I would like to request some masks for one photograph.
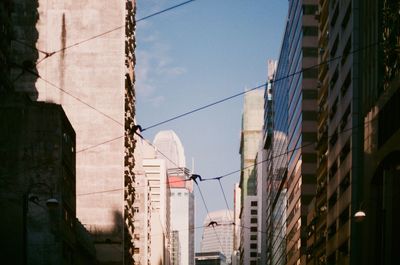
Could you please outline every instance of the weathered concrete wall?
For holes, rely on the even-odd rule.
[[[77,162],[77,182],[76,186],[77,200],[77,216],[84,226],[96,235],[97,247],[100,260],[105,264],[123,261],[124,251],[122,243],[124,238],[124,170],[125,152],[129,153],[134,147],[133,138],[124,141],[125,130],[124,125],[126,120],[134,117],[134,77],[133,73],[134,63],[134,1],[128,0],[111,1],[105,0],[67,0],[63,1],[53,0],[15,0],[23,8],[31,8],[26,19],[19,13],[20,24],[15,26],[17,37],[37,48],[39,52],[31,49],[26,45],[13,43],[14,50],[19,51],[17,61],[21,64],[28,59],[36,64],[31,70],[38,73],[40,78],[27,71],[16,84],[18,90],[31,90],[39,101],[55,102],[62,105],[76,132]],[[17,76],[22,71],[16,67],[12,75]],[[125,90],[127,78],[130,83],[129,91]],[[125,118],[125,106],[128,105],[129,115]],[[131,20],[131,25],[126,27],[126,19]],[[131,3],[129,16],[127,15],[128,3]],[[127,38],[126,29],[132,33]],[[112,31],[98,37],[94,37],[111,30]],[[125,47],[129,46],[127,54]],[[133,180],[133,174],[128,175]]]

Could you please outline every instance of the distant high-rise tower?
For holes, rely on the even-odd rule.
[[[246,93],[244,97],[244,102],[242,120],[241,139],[240,143],[241,167],[242,169],[240,179],[240,186],[242,194],[242,203],[246,195],[256,195],[256,177],[253,171],[257,153],[260,147],[262,136],[264,105],[264,90],[255,90]]]
[[[250,201],[257,203],[257,175],[256,168],[257,154],[261,146],[263,133],[264,107],[264,90],[261,89],[247,92],[244,97],[241,137],[240,145],[241,165],[240,185],[241,193],[241,204],[240,223],[242,227],[240,227],[241,232],[240,247],[239,246],[241,261],[245,256],[249,263],[250,261],[257,262],[257,246],[255,249],[255,257],[253,253],[251,258],[249,252],[251,246],[257,245],[257,239],[253,237],[250,238],[248,229],[243,229],[243,225],[249,223],[250,219],[254,220],[254,217],[248,209],[245,209]]]
[[[190,172],[185,166],[185,158],[183,146],[179,138],[173,130],[158,132],[154,140],[154,144],[157,149],[157,157],[166,161],[168,179],[170,191],[170,219],[171,241],[171,254],[173,258],[173,265],[194,265],[194,196],[192,182],[186,181],[190,176]],[[178,242],[173,241],[178,239]]]
[[[233,251],[233,211],[229,210],[221,210],[219,211],[210,212],[203,222],[204,227],[203,234],[201,244],[201,252],[220,252],[224,254],[227,258],[228,263],[230,263],[231,258],[230,258]],[[212,223],[216,221],[216,224]]]

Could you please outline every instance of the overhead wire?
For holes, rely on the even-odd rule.
[[[36,65],[56,54],[77,46],[78,46],[89,41],[93,40],[121,29],[125,27],[125,24],[124,24],[95,35],[67,46],[60,49],[49,52],[39,49],[38,48],[34,46],[19,40],[11,40],[37,51],[45,55],[42,59],[37,62]],[[189,0],[172,6],[145,16],[135,21],[137,23],[146,20],[155,16],[159,15],[177,8],[188,4],[197,0]]]
[[[231,211],[228,204],[227,198],[225,192],[221,183],[221,178],[217,178],[222,194],[224,199],[227,210],[229,214],[230,219],[234,222],[233,215],[232,217]]]
[[[210,213],[205,200],[202,192],[200,188],[200,187],[196,181],[195,183],[198,189],[203,203],[207,213],[207,215],[210,221],[210,225],[212,221],[213,220],[210,215]],[[219,236],[214,226],[215,225],[211,225],[212,229],[213,229],[214,233],[215,234],[221,249],[221,252],[223,252],[223,249],[221,241]]]
[[[256,162],[252,165],[247,166],[240,169],[238,169],[216,177],[204,178],[199,182],[213,181],[217,181],[221,179],[225,178],[234,174],[253,167],[260,164],[265,163],[289,154],[295,151],[308,146],[314,145],[318,142],[312,141],[312,142],[308,142],[295,148],[291,149],[270,157],[266,159]],[[350,127],[339,132],[338,135],[339,135],[360,127],[365,126],[365,124],[370,123],[374,121],[374,119],[371,120],[363,123],[357,126]],[[328,142],[328,140],[334,136],[326,136],[328,137],[323,137],[326,138]],[[96,192],[94,193],[109,192],[108,190],[103,191]],[[191,179],[186,179],[183,181],[188,181]],[[180,180],[176,182],[181,182],[184,180]],[[136,186],[139,187],[145,187],[143,186]],[[80,195],[79,193],[77,196]],[[114,190],[109,190],[112,191]]]
[[[221,99],[186,112],[172,117],[149,126],[145,127],[141,130],[142,132],[161,125],[178,119],[197,112],[208,108],[245,94],[260,88],[264,87],[269,83],[264,83],[262,84],[244,91]],[[273,80],[269,82],[274,83],[279,82],[288,78],[292,77],[305,71],[313,69],[320,66],[342,58],[342,57],[371,48],[372,47],[380,44],[380,42],[375,42],[361,48],[351,51],[319,63],[295,72]],[[34,75],[41,79],[45,82],[64,93],[74,98],[83,104],[91,108],[96,111],[100,114],[123,126],[123,124],[113,118],[104,112],[97,109],[91,105],[62,88],[57,86],[53,83],[45,79],[38,74],[33,72],[28,72]],[[25,69],[21,66],[18,66],[23,69]],[[118,138],[114,138],[115,141]],[[92,146],[97,147],[98,145]],[[87,150],[91,149],[89,147]]]

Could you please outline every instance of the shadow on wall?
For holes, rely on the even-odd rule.
[[[96,248],[97,257],[99,264],[106,265],[116,265],[122,264],[124,259],[123,232],[123,228],[125,223],[122,214],[118,211],[114,211],[113,214],[114,215],[113,226],[108,229],[101,229],[97,227],[93,228],[91,227],[87,227],[91,234]]]
[[[10,50],[11,54],[10,63],[10,78],[15,91],[22,92],[27,92],[32,100],[37,100],[38,96],[37,90],[35,86],[38,76],[36,65],[38,63],[39,53],[36,48],[36,44],[39,36],[36,27],[39,17],[38,9],[39,5],[38,0],[23,0],[19,1],[11,1],[13,2],[10,6],[10,14],[11,31]]]
[[[12,5],[11,0],[2,0],[0,3],[0,25],[3,27],[0,31],[0,77],[1,75],[0,82],[0,97],[4,95],[5,93],[10,92],[12,88],[11,84],[10,73],[9,74],[10,68],[10,41],[12,36],[11,17],[11,9]]]

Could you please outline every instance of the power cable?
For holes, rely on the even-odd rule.
[[[45,79],[42,76],[38,75],[37,76],[38,78],[42,80],[46,83],[55,88],[68,95],[76,100],[92,109],[105,117],[109,119],[122,126],[124,126],[124,124],[118,121],[109,115],[98,109],[94,107],[88,103],[80,99],[79,97],[75,96],[69,92],[64,89]]]
[[[263,84],[250,89],[233,95],[222,99],[203,106],[197,108],[179,115],[173,117],[163,121],[159,122],[156,123],[147,127],[142,130],[143,131],[156,127],[161,125],[175,120],[186,116],[197,112],[213,106],[224,102],[237,97],[245,94],[249,92],[260,88],[265,86],[267,84]]]
[[[212,221],[212,218],[211,218],[209,210],[205,201],[204,197],[200,188],[200,187],[197,182],[195,182],[201,196],[201,198],[207,213],[207,215],[210,221]],[[212,225],[213,230],[215,235],[216,235],[218,241],[221,249],[221,252],[223,252],[223,249],[221,241],[218,234],[215,229],[214,225]]]
[[[245,167],[241,169],[235,170],[217,177],[206,178],[202,178],[199,182],[208,181],[213,181],[217,180],[218,181],[223,178],[230,176],[236,173],[238,173],[246,169],[254,167],[256,165],[271,161],[275,159],[291,153],[292,152],[311,145],[315,145],[317,143],[315,142],[309,142],[297,147],[286,151],[271,157],[255,163],[252,165]],[[341,131],[338,135],[347,132],[365,125],[365,124],[370,123],[374,120],[374,119],[357,126],[351,127],[347,129]],[[98,193],[114,191],[115,190],[103,190],[105,191],[93,192],[94,193]],[[179,182],[188,181],[192,179],[184,179],[186,180],[181,180],[175,182]],[[327,136],[326,139],[328,140],[334,136]],[[77,196],[84,195],[86,194],[77,194]],[[144,186],[135,186],[138,187],[146,187]],[[167,184],[169,183],[164,183]]]
[[[174,9],[179,7],[190,3],[195,1],[197,0],[189,0],[175,5],[157,12],[151,14],[137,20],[136,19],[136,23],[147,19],[155,16],[166,12]]]
[[[197,112],[213,106],[235,98],[239,96],[243,95],[260,88],[264,87],[269,83],[273,84],[279,82],[297,75],[310,70],[314,69],[318,67],[332,62],[350,54],[363,51],[372,47],[380,44],[382,42],[376,42],[369,45],[363,47],[338,56],[319,63],[292,73],[262,84],[247,90],[227,97],[208,104],[178,115],[156,123],[146,127],[141,131],[144,131],[158,126],[175,120]]]
[[[226,196],[225,192],[221,183],[221,178],[217,178],[221,191],[222,192],[226,207],[227,207],[227,210],[229,214],[230,218],[233,222],[235,221],[232,216],[231,211],[229,208],[229,207]]]
[[[119,26],[103,32],[101,33],[88,38],[67,46],[58,50],[56,50],[52,52],[47,52],[39,49],[31,45],[26,43],[19,40],[12,40],[14,41],[39,52],[44,54],[46,56],[39,61],[35,64],[38,64],[55,54],[62,52],[69,49],[80,45],[87,42],[98,38],[113,32],[121,29],[125,27],[125,23],[124,25]],[[160,11],[155,12],[151,14],[136,20],[135,22],[137,23],[153,17],[159,15],[190,3],[195,1],[197,0],[190,0],[172,6],[167,8]]]
[[[161,125],[175,120],[197,112],[208,108],[245,94],[257,89],[261,88],[268,84],[267,82],[258,86],[254,87],[250,89],[227,97],[205,105],[175,116],[146,127],[141,130],[142,132]],[[312,66],[273,80],[269,82],[272,83],[276,83],[301,73],[331,62],[339,59],[345,56],[368,49],[376,45],[380,45],[380,42],[376,42],[366,46],[327,60]],[[110,116],[103,112],[97,109],[64,89],[61,88],[32,71],[27,71],[36,76],[55,88],[65,93],[74,98],[83,104],[91,108],[96,111],[100,114],[106,117],[123,126],[123,124],[119,122]],[[21,66],[16,65],[19,67],[26,70],[26,69]]]
[[[190,114],[214,105],[218,104],[233,98],[259,88],[265,85],[265,84],[258,86],[253,88],[247,91],[242,92],[206,105],[202,107],[196,109],[174,117],[164,121],[147,127],[141,130],[143,131],[154,127],[165,123],[179,118]],[[65,90],[58,87],[43,78],[36,73],[30,71],[28,72],[32,74],[43,80],[47,83],[58,89],[63,92],[66,93],[80,102],[96,111],[100,114],[106,117],[123,126],[122,124],[103,112],[99,110],[77,97],[73,95]],[[307,69],[311,69],[324,64],[343,57],[349,54],[362,51],[367,49],[380,43],[377,42],[356,50],[354,50],[346,54],[343,54],[334,58],[310,67]],[[83,152],[102,145],[116,140],[120,138],[124,137],[124,135],[117,137],[95,145],[83,149],[76,152]],[[236,170],[215,178],[204,179],[204,181],[215,180],[219,178],[223,178],[230,175],[240,172],[245,168]],[[276,82],[281,81],[294,75],[306,70],[306,69],[297,72],[280,78],[271,82]],[[314,143],[310,143],[279,155],[272,158],[276,158],[306,146]],[[256,164],[262,163],[268,160],[264,160]],[[23,69],[25,69],[21,66],[18,66]]]

